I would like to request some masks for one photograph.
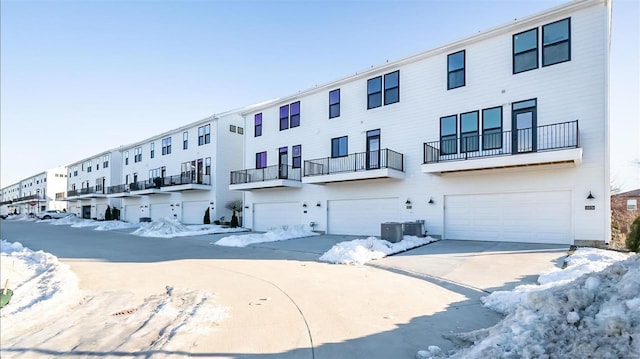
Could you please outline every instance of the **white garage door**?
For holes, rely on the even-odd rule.
[[[301,225],[301,205],[297,202],[285,202],[281,203],[258,203],[254,204],[253,213],[253,231],[267,231],[285,226],[293,227],[294,226]]]
[[[551,192],[537,192],[498,194],[464,195],[445,196],[445,239],[452,239],[516,242],[572,244],[571,203],[571,195],[569,191],[555,191]]]
[[[141,216],[140,206],[138,205],[126,205],[125,207],[124,220],[131,223],[138,223]]]
[[[150,208],[151,210],[150,212],[152,220],[157,220],[160,218],[174,218],[173,215],[173,211],[172,211],[169,203],[161,203],[159,204],[151,204]]]
[[[209,201],[193,201],[189,202],[183,202],[182,207],[182,223],[189,224],[204,224],[204,219],[205,213],[209,205]],[[210,218],[212,223],[217,218]]]
[[[328,234],[380,236],[381,223],[388,222],[397,222],[399,219],[399,202],[398,198],[384,198],[380,199],[364,199],[332,200],[328,201]]]

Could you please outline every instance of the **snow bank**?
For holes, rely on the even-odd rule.
[[[508,309],[508,315],[494,327],[453,336],[457,339],[475,343],[471,347],[448,353],[444,356],[430,351],[421,351],[416,354],[416,358],[424,359],[429,358],[565,358],[569,359],[596,358],[637,358],[640,351],[640,255],[630,256],[604,250],[580,249],[568,261],[568,269],[566,277],[557,273],[543,278],[545,288],[528,292],[518,304]],[[585,272],[589,268],[605,268],[598,272],[587,272],[574,280],[566,279],[579,273],[578,266]],[[514,295],[520,297],[521,293],[514,290]],[[487,303],[494,303],[491,298]]]
[[[213,244],[221,246],[238,247],[245,247],[252,244],[271,242],[282,241],[292,239],[319,235],[308,228],[301,226],[296,226],[292,228],[282,228],[264,233],[255,233],[244,235],[235,235],[222,238]]]
[[[331,263],[342,264],[363,264],[367,262],[385,257],[391,254],[397,253],[429,243],[437,241],[431,237],[424,238],[413,236],[404,236],[402,241],[395,243],[371,237],[338,243],[320,257],[319,260]]]
[[[89,221],[82,218],[80,218],[73,214],[70,215],[56,220],[51,220],[47,223],[49,223],[52,225],[71,225],[79,223],[85,221]]]
[[[185,225],[174,219],[170,218],[161,218],[152,222],[139,224],[140,228],[130,234],[146,237],[169,238],[192,236],[221,233],[248,231],[243,228],[228,228],[217,225]]]
[[[93,230],[102,231],[115,230],[122,229],[126,229],[135,228],[139,227],[139,224],[132,223],[116,220],[112,220],[114,221],[108,221],[100,222],[100,224]]]

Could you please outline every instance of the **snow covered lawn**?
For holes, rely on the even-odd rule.
[[[436,241],[433,237],[428,237],[404,236],[402,241],[395,243],[371,237],[338,243],[320,257],[319,260],[332,263],[341,264],[357,264],[361,265],[367,262],[385,257],[389,255],[397,253],[421,246]]]
[[[502,321],[490,328],[449,336],[452,340],[465,342],[471,346],[447,353],[442,353],[439,347],[432,346],[415,354],[417,359],[438,358],[547,358],[579,359],[586,358],[638,358],[640,353],[640,255],[629,255],[611,251],[588,248],[580,248],[566,260],[567,268],[541,274],[538,280],[540,286],[532,285],[520,286],[509,292],[499,291],[483,298],[484,305],[507,315]]]
[[[320,235],[311,230],[301,226],[296,226],[292,228],[283,228],[263,233],[255,233],[243,235],[235,235],[221,238],[213,244],[220,246],[237,247],[245,247],[252,244],[272,242],[288,240],[298,238]]]

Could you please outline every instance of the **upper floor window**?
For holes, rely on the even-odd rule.
[[[502,148],[502,106],[482,110],[482,128],[483,150],[498,149]]]
[[[385,89],[384,98],[384,104],[387,105],[394,103],[399,102],[399,70],[389,73],[384,76],[384,85]]]
[[[87,163],[87,171],[88,173],[92,172],[92,163],[93,162],[89,161]]]
[[[189,132],[185,131],[183,133],[183,150],[187,150],[188,148],[188,133]]]
[[[293,156],[292,157],[292,168],[301,168],[301,163],[302,165],[301,158],[301,145],[296,145],[292,147]]]
[[[210,124],[208,124],[198,128],[198,144],[199,146],[210,143],[210,133],[211,131]]]
[[[440,118],[440,140],[441,154],[444,155],[453,154],[457,153],[457,115],[448,116]]]
[[[103,157],[103,168],[108,168],[109,164],[109,157],[110,156],[106,155],[104,156]]]
[[[461,140],[461,153],[469,152],[478,151],[479,147],[479,124],[478,111],[471,112],[460,114]]]
[[[211,157],[207,157],[206,159],[205,157],[205,175],[211,175]]]
[[[254,137],[258,137],[262,135],[262,113],[261,113],[254,115]]]
[[[298,127],[300,124],[300,102],[298,101],[289,105],[285,105],[280,107],[280,131],[285,130],[289,128]]]
[[[162,139],[162,155],[166,155],[171,154],[171,137],[167,137],[167,138]]]
[[[129,151],[125,151],[124,155],[125,159],[125,165],[128,165],[129,163]]]
[[[368,93],[367,102],[367,109],[370,109],[382,106],[382,77],[378,75],[378,77],[368,80],[367,85],[367,95]]]
[[[155,144],[156,143],[152,142],[150,144],[150,157],[152,160],[155,156]]]
[[[142,160],[142,147],[139,147],[134,149],[134,163],[141,162]]]
[[[634,211],[636,211],[638,208],[637,199],[628,199],[627,202],[627,210]]]
[[[513,35],[513,72],[514,74],[538,68],[538,29],[537,28]]]
[[[335,158],[336,157],[340,157],[347,156],[348,154],[348,137],[346,136],[342,136],[344,137],[334,138],[331,141],[331,157]]]
[[[333,118],[341,116],[340,115],[340,89],[335,89],[337,90],[330,91],[329,94],[329,118]]]
[[[448,90],[460,87],[465,86],[465,51],[464,50],[451,54],[449,54],[447,58],[448,66],[448,79],[447,88]]]
[[[99,170],[100,168],[100,159],[98,158],[95,160],[96,164],[96,170]]]
[[[542,28],[542,66],[547,66],[571,60],[570,59],[570,17],[544,26]]]
[[[256,169],[264,168],[267,167],[267,153],[265,150],[264,152],[256,153]]]

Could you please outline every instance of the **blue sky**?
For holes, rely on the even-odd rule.
[[[3,1],[1,5],[0,52],[1,187],[6,186],[47,169],[68,164],[111,148],[137,141],[217,113],[277,97],[281,97],[347,76],[370,67],[411,55],[561,4],[567,1],[528,0],[494,1],[371,1],[357,0],[337,1]],[[631,164],[634,159],[640,159],[639,62],[640,6],[638,0],[615,0],[613,6],[613,27],[611,55],[611,84],[612,176],[623,189],[640,188],[640,165]]]

